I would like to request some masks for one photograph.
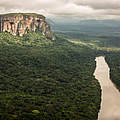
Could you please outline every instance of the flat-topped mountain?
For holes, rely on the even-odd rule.
[[[40,30],[42,34],[46,36],[46,37],[51,39],[54,40],[55,40],[55,38],[50,28],[50,26],[46,21],[44,16],[42,15],[37,14],[33,13],[12,13],[10,14],[4,14],[0,15],[0,32],[6,32],[4,31],[11,33],[13,35],[17,35],[22,36],[30,31],[32,32],[37,30],[38,29]]]

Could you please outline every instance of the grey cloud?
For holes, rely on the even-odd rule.
[[[75,4],[85,6],[89,6],[95,9],[119,9],[120,7],[120,0],[72,0]]]
[[[101,18],[99,19],[110,18],[108,17],[115,19],[115,18],[119,18],[120,14],[120,0],[84,0],[0,0],[0,13],[15,12],[35,12],[40,14],[44,14],[46,16],[50,16],[57,17],[55,16],[64,17],[71,17],[88,18]]]

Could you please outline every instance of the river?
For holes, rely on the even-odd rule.
[[[106,62],[104,57],[102,56],[98,57],[96,57],[96,69],[94,73],[95,77],[99,82],[101,86],[102,91],[102,95],[101,108],[98,116],[98,120],[120,120],[120,93],[113,83],[111,82],[109,74],[109,70],[110,70]]]

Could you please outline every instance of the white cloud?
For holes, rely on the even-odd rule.
[[[70,17],[76,17],[88,19],[88,18],[103,19],[108,18],[113,19],[111,18],[116,19],[120,18],[120,0],[99,0],[101,1],[95,0],[0,0],[0,13],[15,12],[36,12],[42,14],[46,15],[45,16]]]

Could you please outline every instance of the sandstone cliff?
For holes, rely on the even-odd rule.
[[[0,15],[0,32],[4,32],[6,31],[14,35],[17,35],[22,36],[27,33],[29,32],[27,31],[36,31],[38,28],[42,33],[42,34],[49,38],[53,40],[55,40],[55,38],[50,28],[50,25],[45,21],[45,17],[41,15],[33,13],[11,13],[13,14],[8,14]]]

